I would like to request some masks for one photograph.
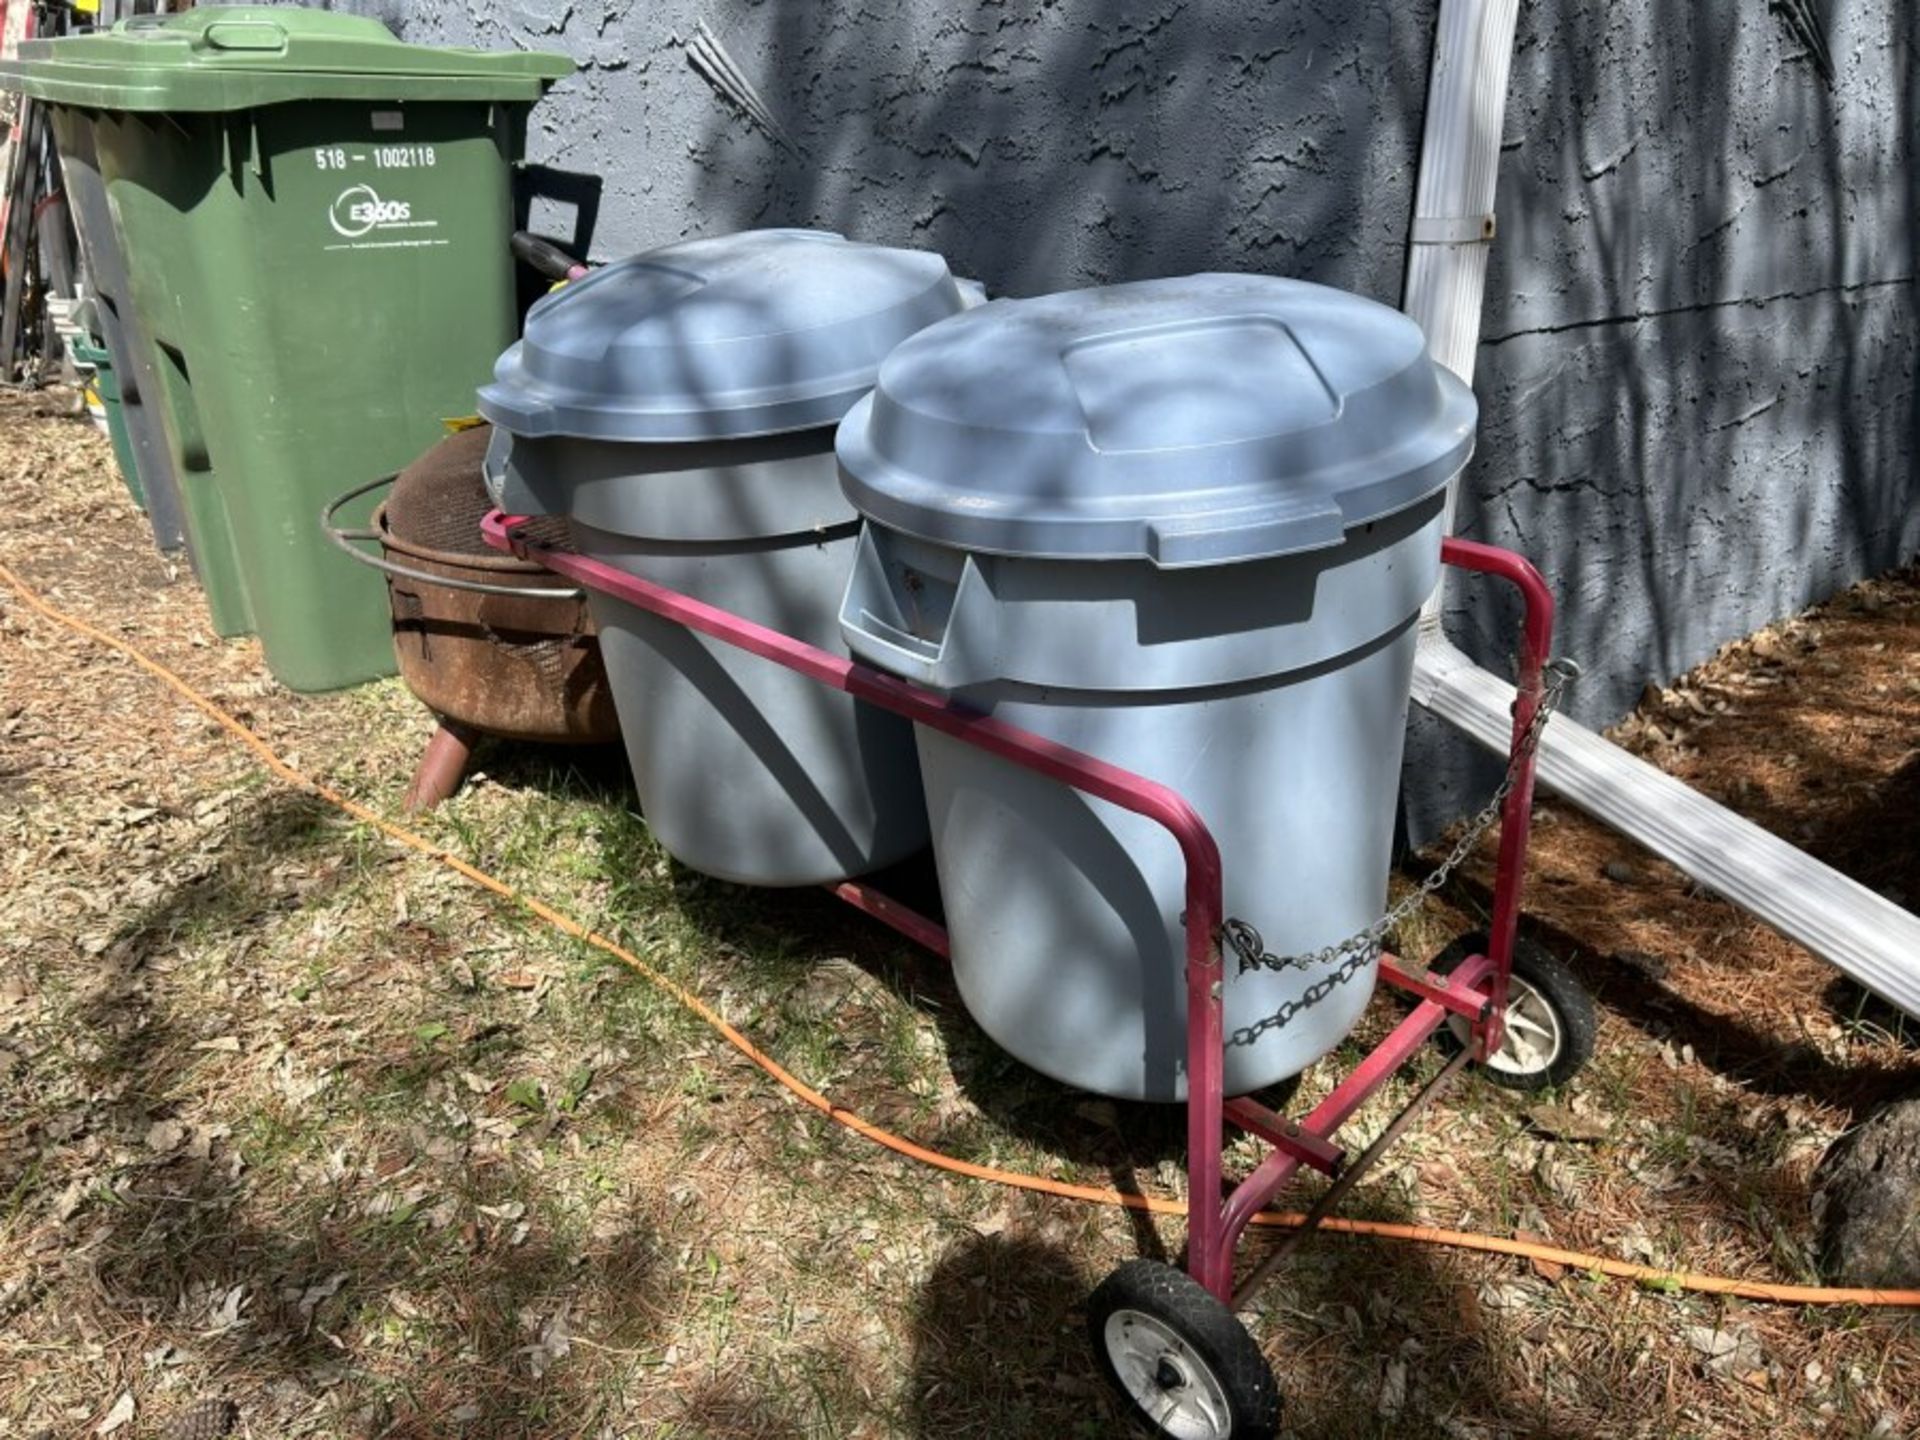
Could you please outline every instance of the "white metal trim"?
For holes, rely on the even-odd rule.
[[[1911,1016],[1920,1017],[1920,918],[1573,721],[1557,714],[1543,732],[1537,758],[1539,784],[1634,840]],[[1414,680],[1414,700],[1492,751],[1504,754],[1509,746],[1515,687],[1479,667],[1434,629],[1421,633]]]
[[[1437,245],[1479,243],[1491,243],[1497,236],[1497,217],[1493,212],[1483,214],[1447,217],[1417,217],[1413,220],[1410,235],[1410,243],[1414,245]]]

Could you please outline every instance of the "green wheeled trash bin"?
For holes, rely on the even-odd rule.
[[[28,43],[0,72],[0,82],[62,110],[86,112],[142,328],[150,343],[195,555],[217,631],[259,634],[272,673],[293,690],[327,691],[393,672],[395,660],[382,581],[330,547],[316,522],[323,505],[350,482],[398,470],[432,444],[447,417],[465,415],[515,329],[510,180],[530,106],[573,66],[557,54],[496,54],[405,45],[373,19],[298,8],[227,6],[124,21],[108,32]]]

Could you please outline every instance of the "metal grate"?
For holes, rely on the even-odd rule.
[[[574,640],[569,636],[552,636],[529,642],[514,642],[494,633],[490,638],[497,644],[513,652],[533,667],[543,685],[558,695],[564,692],[567,675],[567,653]]]
[[[492,506],[481,472],[492,429],[483,425],[452,434],[399,474],[385,509],[388,532],[407,545],[448,555],[498,557],[481,536],[479,523]],[[526,533],[543,544],[568,552],[572,549],[564,517],[540,517],[528,522]]]

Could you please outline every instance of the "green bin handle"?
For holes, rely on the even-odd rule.
[[[202,32],[206,45],[219,50],[280,51],[286,49],[288,38],[285,29],[276,22],[268,20],[217,20],[207,25]]]
[[[192,44],[220,50],[256,51],[284,51],[288,43],[287,31],[278,22],[262,18],[214,20],[195,32],[187,32],[172,24],[178,15],[144,14],[126,18],[114,26],[115,30],[142,38],[192,38]]]

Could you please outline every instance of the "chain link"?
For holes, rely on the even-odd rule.
[[[1535,753],[1544,727],[1567,689],[1579,676],[1579,667],[1570,660],[1556,659],[1544,666],[1541,698],[1500,783],[1485,806],[1473,816],[1446,857],[1419,885],[1372,924],[1343,940],[1308,953],[1279,957],[1266,952],[1260,932],[1246,920],[1228,917],[1221,926],[1221,941],[1238,958],[1240,974],[1259,969],[1312,971],[1338,960],[1337,967],[1314,981],[1272,1015],[1235,1030],[1228,1039],[1232,1045],[1251,1045],[1267,1032],[1283,1028],[1300,1013],[1315,1006],[1376,961],[1386,937],[1417,911],[1454,876],[1498,819],[1518,780],[1522,764]]]

